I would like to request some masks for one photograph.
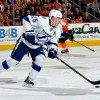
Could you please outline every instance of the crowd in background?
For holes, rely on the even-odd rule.
[[[57,9],[61,11],[63,15],[63,19],[65,19],[70,23],[76,23],[87,22],[91,22],[95,21],[95,22],[100,20],[100,8],[100,2],[97,0],[93,0],[93,2],[89,3],[85,2],[88,0],[74,0],[75,4],[72,3],[73,0],[14,0],[14,2],[12,2],[12,0],[0,0],[0,26],[7,26],[18,25],[22,25],[22,18],[28,15],[39,15],[48,16],[50,10],[53,9]],[[99,20],[93,19],[95,18],[90,15],[93,15],[94,16],[95,13],[95,17]],[[14,3],[14,6],[13,4]]]

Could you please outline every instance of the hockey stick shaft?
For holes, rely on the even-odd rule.
[[[56,58],[64,64],[75,72],[87,81],[93,85],[97,85],[100,84],[100,81],[91,81],[87,78],[81,74],[81,73],[76,70],[68,64],[58,57],[56,55]]]
[[[92,81],[87,78],[79,72],[72,67],[61,59],[57,56],[56,57],[57,59],[69,68],[71,69],[79,75],[84,79],[93,85],[97,85],[100,84],[100,80],[96,81]],[[48,52],[48,51],[45,47],[44,48],[42,44],[36,44],[38,45]]]
[[[79,72],[72,67],[61,59],[57,56],[55,57],[64,64],[75,72],[87,81],[93,85],[96,85],[100,84],[100,80],[98,81],[92,81],[87,78],[84,76]],[[46,49],[47,53],[48,51],[46,48],[42,46],[45,51]]]
[[[96,51],[86,46],[79,42],[75,40],[72,40],[75,42],[81,45],[94,52]]]

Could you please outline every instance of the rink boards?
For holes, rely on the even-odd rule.
[[[80,23],[78,24],[71,24],[69,25],[71,28],[74,35],[74,39],[79,42],[87,46],[89,46],[100,45],[100,23]],[[20,37],[23,32],[23,27],[21,26],[11,26],[7,27],[0,27],[0,50],[4,50],[13,49],[17,39]],[[67,40],[66,42],[67,46],[81,46],[80,44],[73,41],[71,41]],[[60,47],[60,44],[57,45]]]

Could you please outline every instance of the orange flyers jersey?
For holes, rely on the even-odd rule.
[[[63,19],[62,20],[62,26],[63,32],[67,32],[68,30],[68,24],[67,20]]]

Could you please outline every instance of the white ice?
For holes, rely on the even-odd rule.
[[[31,58],[25,55],[25,56],[20,63],[20,64],[15,67],[10,68],[9,70],[0,74],[0,100],[100,100],[100,88],[95,88],[95,86],[90,83],[83,78],[71,69],[65,65],[60,61],[56,59],[54,59],[46,58],[46,60],[42,69],[42,70],[39,75],[35,81],[35,84],[33,88],[31,88],[23,87],[23,83],[29,72],[31,68]],[[87,78],[92,81],[95,81],[100,80],[100,46],[90,46],[88,47],[96,51],[94,52],[84,47],[69,47],[70,54],[60,54],[61,48],[59,48],[59,53],[58,57],[62,59],[65,62],[76,70]],[[7,50],[9,51],[0,51],[0,63],[4,60],[10,55],[11,51],[12,50]]]

